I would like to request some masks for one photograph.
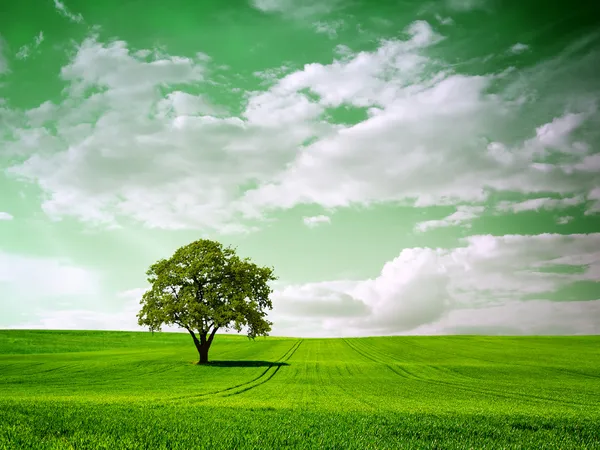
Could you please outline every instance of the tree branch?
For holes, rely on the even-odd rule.
[[[219,328],[220,327],[214,327],[214,328],[211,333],[209,337],[207,342],[208,344],[208,346],[210,346],[216,333]]]
[[[196,335],[193,331],[193,330],[188,327],[185,327],[190,334],[197,348],[201,345]]]
[[[200,282],[197,276],[193,276],[193,281],[196,286],[196,299],[199,303],[203,303],[204,299],[204,294],[203,289],[204,285]]]
[[[177,313],[173,313],[174,321],[174,323],[178,325],[183,328],[188,329],[189,332],[190,330],[186,324],[181,319],[181,318]]]

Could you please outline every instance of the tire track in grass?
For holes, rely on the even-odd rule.
[[[344,397],[350,398],[365,406],[372,411],[376,411],[379,409],[379,405],[366,399],[362,396],[357,396],[355,391],[351,390],[343,381],[355,377],[355,373],[350,370],[351,365],[346,362],[340,362],[335,365],[336,373],[336,377],[329,376],[331,385],[332,384],[342,393]],[[344,343],[354,352],[356,351],[343,339]]]
[[[373,361],[384,365],[399,375],[404,378],[408,378],[425,383],[443,386],[447,386],[468,392],[489,395],[493,397],[502,397],[508,399],[513,399],[524,400],[535,403],[544,402],[551,402],[573,406],[581,406],[586,407],[590,404],[537,395],[520,393],[516,392],[506,392],[491,388],[480,388],[476,389],[461,383],[447,381],[436,379],[426,378],[416,375],[405,369],[401,369],[403,373],[399,373],[394,367],[383,360],[378,360],[372,356],[367,356],[365,352],[354,348],[358,353]],[[400,362],[393,356],[385,353],[380,350],[372,353],[377,353],[395,362]]]
[[[376,363],[381,364],[381,362],[373,358],[367,354],[362,352],[358,350],[351,344],[350,344],[348,340],[344,338],[345,339],[342,339],[345,344],[349,347],[355,352],[359,354],[359,355]]]
[[[247,386],[264,378],[271,369],[276,366],[275,371],[266,379],[261,382],[265,382],[271,379],[281,366],[281,365],[277,363],[282,363],[288,360],[295,352],[303,341],[303,340],[294,343],[280,358],[273,362],[259,375],[251,380],[226,388],[204,393],[171,398],[166,401],[175,401],[185,399],[192,399],[196,398],[201,399],[210,398],[207,396],[217,396],[235,389]],[[253,386],[247,389],[255,387]],[[221,396],[227,396],[226,394]]]
[[[409,372],[396,370],[395,368],[385,362],[372,357],[365,352],[357,348],[354,344],[350,344],[346,338],[342,340],[353,350],[357,353],[365,358],[370,360],[378,364],[383,365],[398,375],[404,378],[420,380],[416,378],[411,374]]]
[[[572,406],[590,406],[586,403],[583,403],[539,395],[519,393],[520,392],[507,392],[492,388],[482,388],[474,389],[462,383],[430,378],[426,378],[421,376],[415,376],[412,378],[427,383],[448,386],[462,390],[507,398],[526,400],[532,402],[545,402],[549,401]],[[393,356],[380,350],[376,351],[385,358],[398,363],[401,362]],[[471,382],[474,380],[470,379],[465,381]],[[409,372],[406,368],[405,372]]]
[[[546,368],[559,373],[564,373],[578,377],[590,378],[596,380],[600,379],[600,373],[599,375],[595,375],[587,373],[583,373],[580,371],[574,370],[567,368],[556,366],[546,366]]]
[[[451,381],[442,380],[434,378],[427,378],[415,375],[414,379],[433,384],[444,385],[449,386],[463,390],[467,390],[473,392],[481,393],[508,398],[512,398],[523,399],[534,402],[544,402],[551,401],[551,402],[574,406],[588,406],[590,404],[539,395],[514,392],[508,392],[492,388],[484,388],[474,389],[469,387],[463,383]],[[377,349],[377,353],[386,359],[390,359],[397,363],[401,363],[395,356]],[[481,382],[481,380],[469,377],[464,380],[471,383],[474,381]],[[497,364],[490,360],[484,360],[492,363]],[[506,387],[511,387],[514,385],[512,384]],[[407,372],[411,372],[406,369],[404,369]],[[517,364],[516,365],[521,366],[521,364]],[[425,366],[429,367],[433,366]]]
[[[378,355],[384,360],[391,360],[395,364],[400,364],[395,367],[411,375],[413,379],[417,379],[425,381],[430,380],[436,380],[440,376],[450,377],[459,382],[464,381],[472,381],[476,379],[462,375],[446,368],[441,364],[424,364],[423,362],[409,363],[404,364],[392,354],[383,349],[377,347],[373,344],[363,340],[359,345],[363,347],[367,351]],[[420,350],[431,350],[415,345],[409,341],[403,343]]]
[[[573,375],[577,377],[582,377],[596,379],[600,379],[600,373],[597,375],[586,373],[568,368],[561,365],[552,364],[541,366],[539,364],[523,362],[524,361],[516,362],[512,361],[510,365],[525,367],[544,368],[551,372],[566,373]],[[466,359],[472,360],[476,362],[485,362],[493,364],[503,364],[495,359],[487,359],[480,356],[475,356],[471,354],[467,354],[465,351],[453,350],[447,348],[443,350],[446,354]],[[460,366],[460,364],[452,364],[450,365],[442,365],[434,366],[442,370],[456,374],[461,378],[465,378],[471,380],[480,381],[480,379],[469,376],[456,371],[452,367]],[[423,351],[432,351],[429,347],[417,343],[412,340],[407,340],[402,342]],[[522,349],[524,347],[533,352],[538,351],[539,347],[534,345],[524,346],[520,341],[518,346]]]
[[[355,351],[362,356],[376,363],[383,365],[398,375],[403,378],[412,380],[427,384],[446,386],[469,392],[474,392],[480,394],[487,394],[496,397],[503,397],[509,399],[523,399],[533,402],[545,401],[548,399],[540,399],[532,398],[533,396],[523,394],[511,393],[506,393],[488,389],[474,389],[462,384],[448,382],[420,377],[415,375],[409,371],[401,368],[397,366],[393,366],[385,361],[369,355],[363,350],[359,350],[356,345],[355,347],[345,340],[344,341]],[[388,355],[385,359],[392,359],[393,361],[397,361],[396,359]],[[381,351],[371,352],[372,353],[378,353],[384,355]],[[551,400],[556,401],[556,399]]]
[[[240,394],[248,391],[266,383],[272,379],[281,368],[284,364],[276,364],[279,363],[283,363],[289,360],[294,354],[298,349],[303,342],[301,339],[288,353],[281,358],[270,366],[267,370],[271,369],[273,366],[277,365],[276,369],[265,379],[262,379],[257,383],[251,386],[246,386],[242,389],[236,392],[223,395],[220,397],[227,397]],[[252,381],[262,378],[260,377]],[[248,384],[252,383],[251,380]],[[266,371],[262,374],[266,373]]]
[[[424,364],[419,362],[420,363],[406,364],[398,366],[393,366],[412,376],[410,378],[424,380],[436,379],[441,375],[450,376],[459,382],[464,381],[472,381],[476,379],[461,374],[445,368],[441,365]],[[356,344],[367,352],[375,354],[384,360],[392,360],[396,365],[402,362],[395,357],[396,356],[381,349],[366,341],[362,341]],[[410,342],[406,342],[411,346],[423,349],[423,347],[415,346]],[[420,372],[415,373],[415,369],[421,369]],[[430,372],[428,377],[425,372]]]

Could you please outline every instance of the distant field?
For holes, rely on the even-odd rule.
[[[600,448],[600,337],[397,337],[346,339],[298,339],[269,337],[250,341],[242,336],[217,336],[210,355],[213,365],[196,366],[197,353],[186,334],[0,330],[0,448],[286,448],[490,448]]]

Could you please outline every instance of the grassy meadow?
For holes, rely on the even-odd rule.
[[[465,336],[326,339],[260,338],[252,342],[243,336],[217,335],[210,354],[211,365],[196,366],[197,353],[188,334],[162,333],[0,330],[0,448],[107,448],[155,449],[160,448],[327,448],[332,449],[465,448],[600,448],[600,337],[483,337]]]

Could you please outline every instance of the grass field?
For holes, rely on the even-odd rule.
[[[288,448],[524,448],[600,448],[600,337],[397,337],[346,339],[300,339],[268,337],[250,341],[242,336],[217,336],[210,354],[212,365],[195,366],[197,355],[190,338],[185,334],[15,330],[0,332],[0,448]]]

